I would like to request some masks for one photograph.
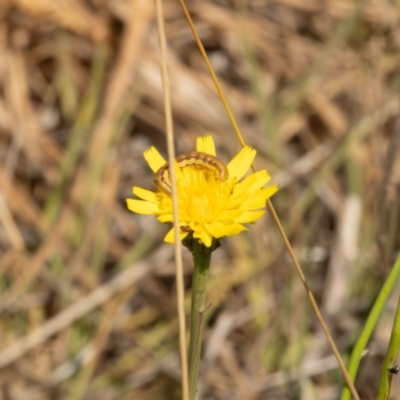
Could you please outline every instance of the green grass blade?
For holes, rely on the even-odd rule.
[[[373,306],[362,331],[355,345],[349,361],[348,372],[354,383],[356,377],[362,354],[381,315],[386,302],[400,274],[400,256],[399,256],[393,268],[385,282]],[[350,392],[348,388],[344,387],[341,395],[340,400],[350,400]]]

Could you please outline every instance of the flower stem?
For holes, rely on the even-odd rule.
[[[194,270],[192,284],[192,296],[191,311],[190,334],[189,357],[189,376],[190,398],[191,400],[195,399],[200,361],[203,326],[204,320],[203,316],[206,309],[206,292],[212,249],[205,246],[197,240],[193,240],[193,245],[192,249],[194,264]]]

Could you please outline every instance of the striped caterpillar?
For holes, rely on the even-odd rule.
[[[198,166],[210,170],[222,181],[226,181],[229,177],[229,173],[227,168],[223,162],[211,155],[201,152],[192,151],[188,153],[177,156],[176,160],[180,168],[188,166]],[[171,184],[169,170],[169,165],[167,162],[158,170],[155,176],[154,181],[157,189],[166,193],[171,194]]]

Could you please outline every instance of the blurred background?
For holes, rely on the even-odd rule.
[[[143,151],[154,144],[166,156],[162,90],[159,66],[159,52],[153,1],[143,0],[1,0],[0,5],[0,399],[94,399],[177,400],[181,398],[173,247],[162,242],[168,228],[151,217],[129,213],[124,203],[134,185],[154,190],[153,175],[143,158]],[[247,143],[257,149],[256,166],[268,169],[281,188],[272,200],[342,355],[347,358],[374,301],[390,270],[400,249],[400,97],[400,7],[397,1],[299,0],[191,0],[187,4]],[[245,234],[224,239],[222,247],[213,254],[201,376],[198,399],[293,400],[338,399],[343,380],[280,237],[268,213]],[[164,0],[177,153],[194,150],[196,137],[212,133],[219,158],[227,162],[241,149],[202,60],[177,1]],[[362,399],[374,399],[399,293],[398,287],[385,308],[361,364],[356,384]],[[187,310],[189,306],[192,257],[185,249],[184,257]],[[400,397],[399,378],[393,377],[392,399]]]

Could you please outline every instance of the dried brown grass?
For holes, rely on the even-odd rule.
[[[123,204],[133,185],[152,188],[152,176],[141,155],[152,144],[165,151],[163,101],[153,3],[139,0],[113,2],[66,0],[61,2],[10,0],[0,5],[0,334],[0,397],[7,399],[93,399],[179,399],[178,335],[172,248],[161,241],[165,230],[149,218],[130,214]],[[394,126],[399,113],[400,10],[389,2],[370,1],[357,12],[353,2],[333,0],[324,3],[289,0],[247,2],[195,2],[188,3],[202,39],[248,143],[258,150],[257,166],[268,168],[282,187],[274,202],[306,271],[309,282],[330,321],[332,333],[342,352],[350,350],[376,293],[399,250],[400,159]],[[200,395],[201,399],[312,399],[311,391],[324,400],[337,398],[340,385],[329,351],[271,221],[266,217],[245,235],[226,240],[214,256]],[[212,131],[222,159],[228,160],[239,148],[221,104],[203,64],[177,2],[164,1],[173,110],[178,152],[191,151],[196,137]],[[370,352],[363,361],[357,386],[363,399],[374,395],[390,326],[391,302],[370,345]],[[190,283],[190,257],[184,253],[186,280]]]

